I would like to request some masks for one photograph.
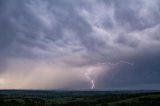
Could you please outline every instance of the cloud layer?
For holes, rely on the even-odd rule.
[[[0,19],[0,89],[10,88],[39,89],[89,89],[93,79],[95,84],[95,89],[132,89],[130,88],[139,89],[160,89],[159,85],[160,81],[159,77],[160,73],[159,67],[160,63],[160,15],[160,0],[120,0],[122,1],[114,0],[83,0],[79,1],[69,0],[61,0],[59,1],[55,0],[49,1],[51,0],[20,0],[0,0],[0,10],[1,14]],[[89,72],[89,78],[86,77],[86,73],[91,69],[93,70]]]

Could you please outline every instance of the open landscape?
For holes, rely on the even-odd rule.
[[[156,91],[50,91],[44,90],[46,91],[34,90],[1,90],[0,93],[0,106],[160,106],[160,92]]]
[[[160,0],[0,0],[0,106],[160,106]]]

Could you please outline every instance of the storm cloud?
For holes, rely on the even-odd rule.
[[[94,80],[95,89],[103,90],[118,89],[160,89],[160,66],[160,1],[158,0],[99,0],[83,0],[79,1],[69,0],[26,0],[1,0],[0,3],[0,79],[0,88],[3,89],[79,89],[90,89]]]

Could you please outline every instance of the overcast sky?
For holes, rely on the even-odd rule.
[[[117,90],[126,89],[160,89],[160,0],[0,0],[0,89],[78,89]]]

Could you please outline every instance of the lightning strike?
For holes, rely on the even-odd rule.
[[[93,70],[90,68],[85,72],[85,74],[86,78],[90,81],[91,85],[91,88],[89,89],[94,89],[95,86],[94,82],[94,78],[93,80],[91,76]]]
[[[134,64],[134,63],[129,62],[121,60],[122,61],[120,61],[116,63],[106,62],[108,63],[102,62],[103,63],[98,63],[94,66],[90,66],[85,73],[85,76],[89,81],[91,85],[90,89],[93,90],[95,87],[95,78],[92,76],[97,73],[93,72],[96,71],[100,71],[101,70],[103,66],[108,65],[116,66],[122,64],[127,64],[131,66],[135,65]]]
[[[94,89],[95,87],[95,85],[94,80],[91,80],[91,85],[92,83],[91,89]]]
[[[127,64],[131,66],[133,66],[135,64],[130,62],[124,61],[120,60],[122,61],[120,61],[116,63],[114,63],[108,62],[109,65],[113,65],[114,66],[122,64]]]
[[[104,64],[105,66],[105,63],[98,63],[93,66],[88,67],[86,72],[85,73],[86,78],[88,79],[91,85],[90,89],[94,89],[95,87],[95,77],[97,76],[97,72],[100,71],[102,71],[103,67]]]

